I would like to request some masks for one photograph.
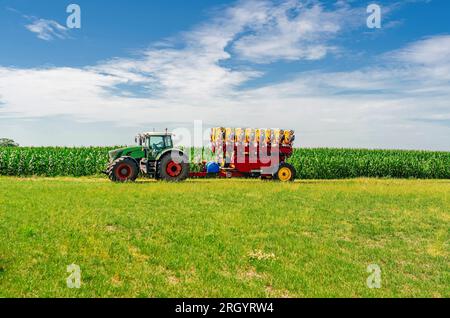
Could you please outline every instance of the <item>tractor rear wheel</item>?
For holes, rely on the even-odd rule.
[[[107,173],[111,181],[118,182],[122,182],[135,181],[138,176],[139,172],[138,166],[132,158],[128,157],[120,157],[113,162],[108,168]]]
[[[189,174],[189,168],[190,170],[189,162],[186,156],[181,154],[182,155],[175,157],[170,153],[164,156],[163,156],[159,163],[159,178],[163,180],[168,181],[175,182],[182,181],[188,178]]]
[[[278,181],[285,182],[294,181],[296,175],[296,171],[294,167],[291,165],[287,163],[281,163],[277,172],[275,173],[274,178],[276,180],[280,180]]]

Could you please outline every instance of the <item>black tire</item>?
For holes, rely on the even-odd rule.
[[[109,169],[108,167],[107,173],[111,181],[116,182],[131,182],[136,180],[138,176],[139,172],[139,168],[135,160],[129,157],[120,157],[110,164]]]
[[[283,182],[290,182],[294,181],[296,176],[296,172],[295,168],[291,165],[285,162],[281,163],[276,173],[274,174],[273,179],[276,180]]]
[[[188,158],[181,152],[179,152],[177,157],[171,153],[164,155],[160,160],[158,166],[159,167],[158,172],[158,179],[160,179],[171,182],[176,182],[183,181],[188,178],[189,174],[190,167]]]

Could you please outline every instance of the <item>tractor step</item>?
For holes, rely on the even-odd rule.
[[[153,177],[156,175],[157,169],[157,163],[158,162],[154,161],[141,160],[140,167],[141,171],[145,172],[143,173],[145,174]]]

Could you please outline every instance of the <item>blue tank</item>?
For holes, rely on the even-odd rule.
[[[208,173],[215,174],[219,173],[220,169],[220,167],[218,163],[216,162],[208,162],[206,165],[206,172]]]

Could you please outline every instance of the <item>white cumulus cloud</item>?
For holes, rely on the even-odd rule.
[[[288,1],[279,5],[270,4],[263,7],[262,14],[264,18],[260,23],[256,23],[233,43],[233,49],[241,58],[260,63],[267,63],[279,60],[317,60],[322,58],[329,52],[336,48],[327,42],[334,38],[346,28],[352,28],[358,25],[357,19],[361,17],[358,13],[364,11],[351,9],[348,5],[342,5],[332,10],[326,10],[321,4],[313,2]]]
[[[246,59],[258,63],[281,60],[319,59],[333,51],[329,41],[345,31],[345,25],[355,23],[349,15],[353,9],[346,5],[338,5],[333,9],[325,9],[316,2],[292,1],[276,3],[265,1],[245,1],[224,9],[219,15],[180,36],[177,41],[153,46],[146,50],[137,58],[118,58],[81,68],[60,67],[23,69],[0,67],[0,118],[51,118],[55,116],[69,116],[75,120],[95,122],[105,121],[130,125],[147,125],[164,121],[183,124],[199,119],[211,125],[295,128],[301,146],[379,147],[449,149],[450,87],[449,83],[450,47],[449,35],[434,36],[412,43],[404,48],[387,54],[381,66],[371,65],[350,71],[334,72],[300,72],[289,79],[250,88],[244,85],[253,79],[264,78],[265,74],[249,66],[233,66],[225,62]]]

